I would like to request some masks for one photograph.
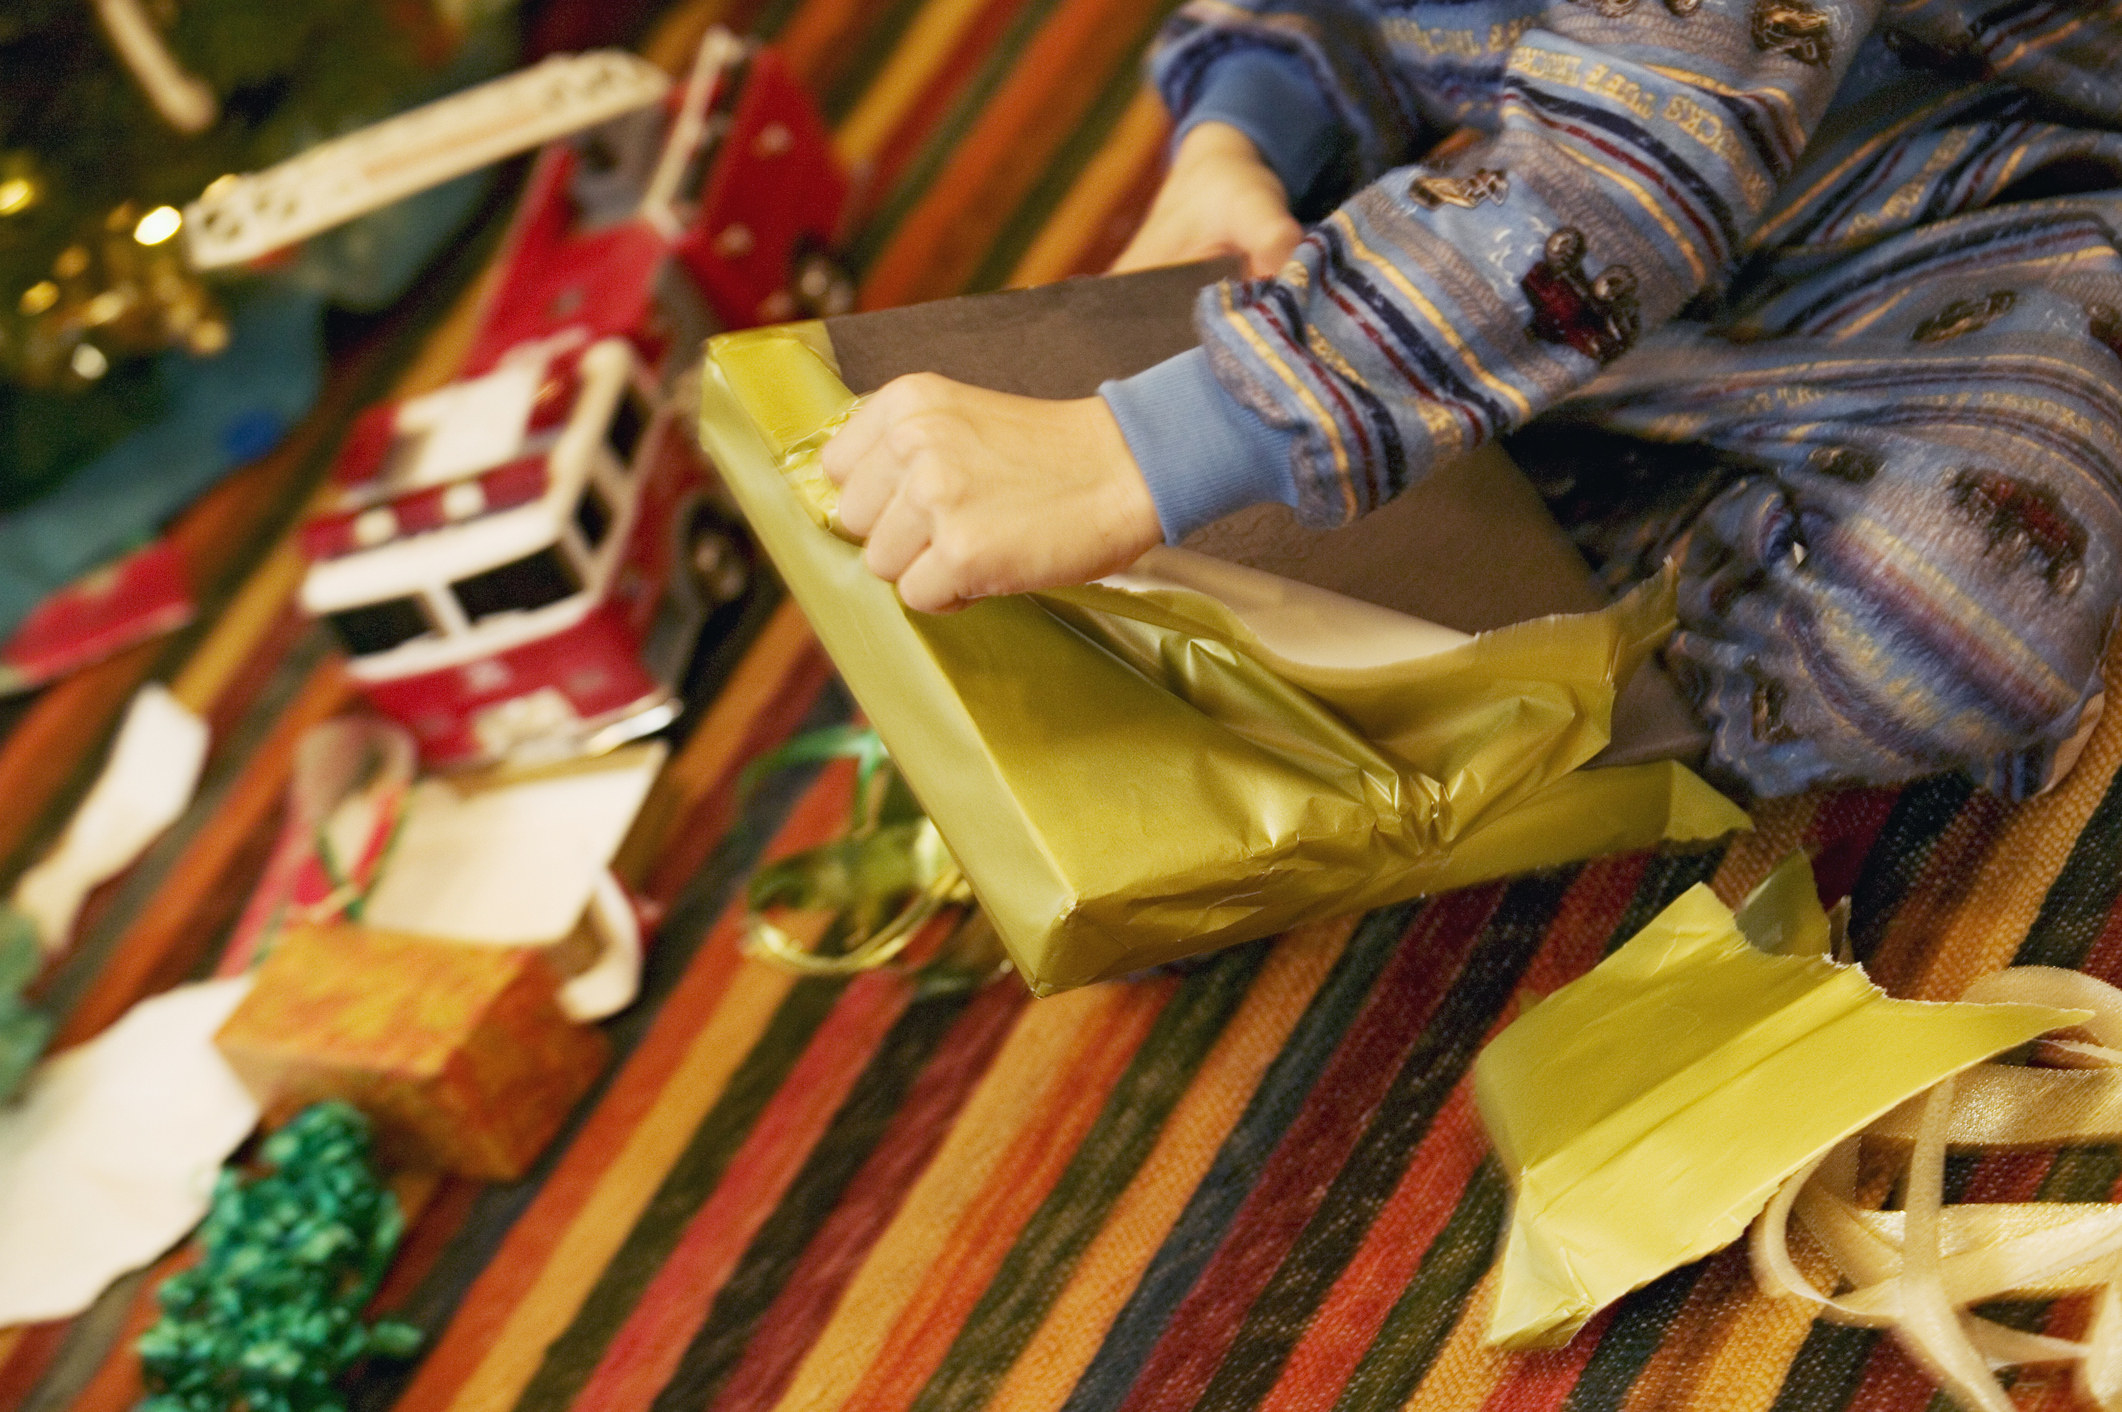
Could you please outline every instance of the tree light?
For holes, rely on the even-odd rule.
[[[172,206],[164,205],[152,209],[141,217],[134,230],[134,239],[143,246],[152,246],[160,244],[171,238],[181,226],[183,218],[180,212]]]

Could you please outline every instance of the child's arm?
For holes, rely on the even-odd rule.
[[[1196,318],[1205,346],[1103,390],[1126,453],[1081,403],[1009,408],[948,384],[930,384],[916,405],[882,398],[849,424],[872,452],[826,458],[835,477],[875,480],[860,496],[885,521],[919,457],[897,454],[891,434],[899,418],[949,416],[968,429],[946,450],[925,448],[929,464],[952,459],[963,493],[948,503],[910,506],[904,520],[952,543],[950,555],[922,577],[918,606],[1063,580],[1043,575],[1095,567],[1142,537],[1141,517],[1126,519],[1131,536],[1029,498],[983,513],[984,488],[1024,479],[1029,446],[1099,428],[1071,460],[1102,504],[1140,503],[1127,477],[1141,479],[1168,540],[1258,500],[1283,499],[1314,524],[1344,522],[1568,395],[1736,262],[1874,17],[1879,0],[1553,0],[1524,27],[1486,31],[1505,74],[1496,132],[1459,144],[1439,164],[1380,171],[1419,124],[1404,111],[1408,76],[1384,73],[1378,34],[1354,35],[1348,13],[1320,1],[1242,5],[1219,0],[1182,9],[1156,64],[1169,102],[1218,92],[1213,76],[1238,55],[1258,55],[1314,84],[1317,105],[1296,115],[1311,134],[1312,196],[1331,188],[1339,170],[1375,179],[1316,229],[1277,278],[1207,290]],[[945,572],[945,565],[991,565],[1016,557],[1026,573]],[[922,554],[899,549],[872,562],[915,564]],[[1306,182],[1306,172],[1277,169],[1286,190]]]

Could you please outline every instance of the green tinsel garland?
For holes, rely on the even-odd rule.
[[[204,1253],[199,1265],[169,1278],[158,1293],[163,1315],[137,1342],[149,1394],[140,1412],[344,1412],[335,1380],[368,1355],[405,1356],[419,1343],[420,1332],[402,1323],[361,1321],[404,1231],[403,1219],[393,1194],[379,1182],[369,1160],[370,1134],[367,1119],[348,1104],[332,1102],[310,1106],[265,1142],[261,1155],[272,1170],[248,1181],[231,1169],[223,1170],[198,1238]]]

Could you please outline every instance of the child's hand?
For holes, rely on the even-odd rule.
[[[1173,155],[1171,167],[1140,230],[1112,266],[1116,273],[1225,255],[1242,256],[1252,277],[1269,277],[1279,270],[1301,239],[1304,231],[1288,211],[1288,196],[1276,175],[1260,158],[1250,139],[1236,128],[1221,122],[1203,122],[1188,132]]]
[[[824,447],[820,465],[841,490],[838,517],[847,530],[866,539],[865,564],[880,577],[896,583],[907,606],[927,612],[950,611],[980,597],[1087,581],[1126,567],[1163,537],[1145,480],[1103,398],[1049,401],[992,392],[926,373],[900,377],[879,390]]]

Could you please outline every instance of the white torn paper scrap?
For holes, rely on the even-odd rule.
[[[37,926],[40,943],[48,952],[64,948],[86,894],[136,860],[158,836],[180,817],[197,790],[210,742],[208,725],[160,684],[150,683],[137,693],[118,732],[108,761],[52,853],[24,874],[12,900]]]
[[[87,1308],[113,1280],[156,1259],[205,1217],[218,1170],[259,1121],[260,1109],[212,1044],[212,1037],[251,985],[249,976],[182,987],[138,1004],[100,1037],[48,1059],[32,1076],[17,1103],[0,1109],[0,1327],[69,1317]]]

